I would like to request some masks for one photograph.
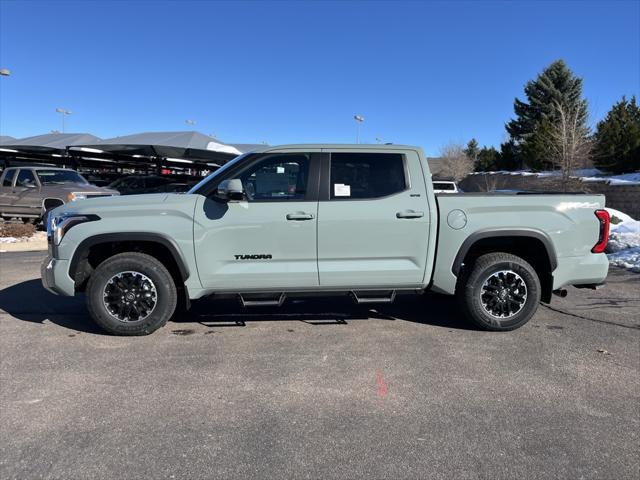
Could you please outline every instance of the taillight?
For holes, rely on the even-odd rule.
[[[603,253],[607,245],[608,241],[610,225],[610,216],[607,210],[599,209],[594,212],[599,221],[600,226],[599,231],[599,236],[598,241],[591,250],[592,253]]]

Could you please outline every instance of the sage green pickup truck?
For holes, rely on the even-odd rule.
[[[486,330],[510,330],[523,326],[534,314],[540,301],[551,302],[552,293],[566,294],[566,285],[593,289],[604,283],[609,265],[604,250],[608,238],[609,220],[603,195],[569,194],[434,194],[428,164],[421,148],[391,145],[288,145],[261,149],[239,156],[197,184],[187,194],[153,194],[79,200],[54,209],[48,219],[49,255],[42,264],[43,286],[55,293],[69,296],[85,291],[89,315],[108,332],[121,335],[145,335],[164,325],[178,307],[187,307],[192,300],[212,295],[237,297],[245,307],[282,305],[288,298],[315,295],[349,295],[356,303],[389,303],[402,294],[421,294],[428,290],[458,296],[460,307],[472,322]]]

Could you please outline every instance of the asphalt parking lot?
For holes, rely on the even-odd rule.
[[[244,312],[232,301],[207,301],[196,304],[194,313],[147,337],[123,338],[104,335],[89,321],[82,299],[52,296],[39,283],[40,253],[0,253],[0,478],[460,478],[638,478],[640,471],[640,275],[612,269],[606,288],[597,292],[571,289],[568,297],[541,308],[530,324],[512,333],[488,333],[475,330],[461,319],[452,297],[400,298],[396,304],[372,310],[341,300],[314,300]]]

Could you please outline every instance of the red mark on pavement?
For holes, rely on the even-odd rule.
[[[388,388],[383,375],[381,371],[380,370],[376,370],[376,382],[378,387],[377,389],[377,393],[379,397],[385,397],[387,393],[388,389]]]

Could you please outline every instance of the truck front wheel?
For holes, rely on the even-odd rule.
[[[128,252],[115,255],[101,263],[93,273],[88,282],[86,292],[87,306],[92,319],[107,332],[124,336],[147,335],[164,326],[175,310],[177,301],[177,290],[172,276],[160,261],[150,255],[134,252]]]
[[[521,258],[511,254],[503,253],[491,253],[479,257],[472,266],[471,271],[463,277],[457,293],[464,312],[471,321],[483,329],[494,331],[504,331],[513,330],[520,327],[529,321],[536,311],[540,300],[541,292],[540,280],[534,268],[527,262]]]

